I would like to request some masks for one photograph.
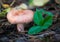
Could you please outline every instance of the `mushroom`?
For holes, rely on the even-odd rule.
[[[7,17],[8,21],[12,24],[17,24],[17,30],[20,32],[24,32],[24,24],[31,22],[33,20],[33,16],[34,12],[31,10],[20,10],[12,9],[9,13],[8,11]]]

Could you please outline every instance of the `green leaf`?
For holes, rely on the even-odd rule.
[[[42,24],[44,17],[43,19],[42,12],[44,11],[38,10],[36,8],[36,13],[35,11],[33,19],[35,24],[40,25]]]
[[[34,18],[34,23],[38,25],[36,26],[34,26],[29,29],[28,34],[37,34],[45,29],[46,29],[50,26],[52,25],[53,19],[53,14],[50,12],[46,11],[42,9],[40,10],[36,10],[35,15],[34,13],[34,17],[33,20]],[[45,14],[48,15],[44,18],[43,19],[43,15],[41,14]]]
[[[30,28],[28,32],[28,34],[32,35],[33,34],[37,34],[43,30],[44,29],[40,26],[34,26]]]
[[[49,16],[46,16],[45,20],[44,18],[43,26],[45,30],[46,29],[50,26],[51,26],[51,25],[53,21],[53,14],[50,12],[45,13]]]
[[[52,17],[50,15],[48,18],[47,16],[44,20],[43,24],[43,28],[46,29],[50,26],[51,26],[52,22]]]
[[[29,0],[29,6],[33,6],[33,0]]]
[[[29,0],[29,3],[32,3],[33,1],[34,0]]]

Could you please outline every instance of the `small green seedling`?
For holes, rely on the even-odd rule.
[[[50,12],[46,11],[42,9],[38,10],[38,8],[34,14],[33,20],[36,25],[30,28],[28,32],[28,34],[32,34],[30,35],[35,34],[37,34],[44,30],[44,29],[48,29],[48,27],[52,25],[53,19],[53,14]],[[43,17],[43,13],[44,14],[48,15],[45,17]]]

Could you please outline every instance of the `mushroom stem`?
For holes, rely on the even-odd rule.
[[[24,32],[24,24],[17,24],[17,28],[18,32]]]

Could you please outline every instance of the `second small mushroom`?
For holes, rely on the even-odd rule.
[[[8,21],[12,24],[17,24],[17,29],[19,32],[23,32],[24,30],[24,24],[27,23],[31,22],[33,19],[34,12],[31,10],[20,10],[12,9],[9,13],[8,11],[7,17]]]

